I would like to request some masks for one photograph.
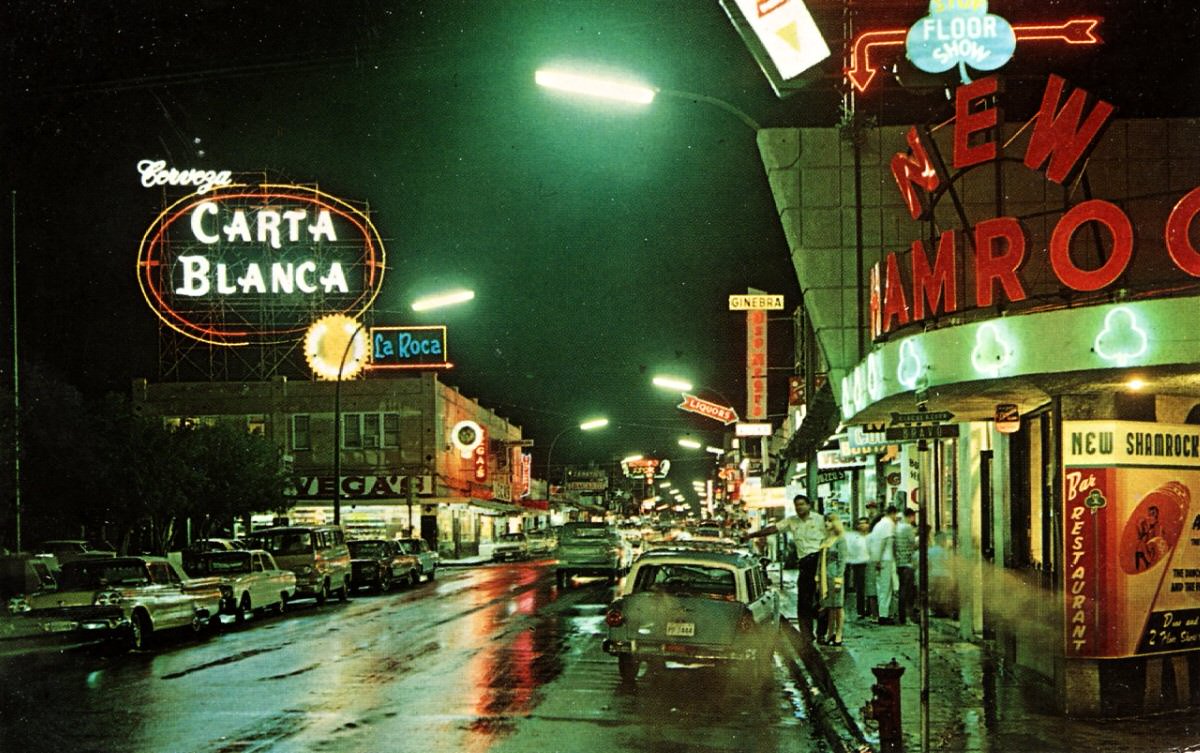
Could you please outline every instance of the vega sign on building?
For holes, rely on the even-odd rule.
[[[385,266],[385,252],[380,236],[365,212],[346,201],[306,186],[266,184],[255,186],[228,183],[185,196],[167,207],[144,234],[138,256],[138,282],[147,303],[165,325],[193,339],[216,345],[264,344],[298,339],[317,315],[333,313],[356,315],[367,309],[381,288]]]

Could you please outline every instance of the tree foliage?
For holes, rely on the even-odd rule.
[[[221,423],[172,429],[165,426],[161,418],[136,415],[127,397],[111,394],[98,404],[87,404],[78,393],[52,374],[37,373],[27,388],[23,380],[21,405],[23,541],[26,547],[46,538],[105,537],[123,552],[140,551],[162,553],[183,545],[186,522],[191,521],[193,538],[207,537],[230,528],[236,518],[279,508],[287,479],[279,450],[261,435],[250,434],[243,425]],[[4,541],[13,545],[11,514],[4,516]],[[9,490],[13,489],[11,465],[3,473]]]

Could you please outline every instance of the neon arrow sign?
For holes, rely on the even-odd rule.
[[[854,39],[851,49],[851,66],[845,71],[855,91],[865,92],[878,74],[877,63],[872,63],[872,48],[887,47],[902,47],[905,43],[909,30],[904,28],[863,32]],[[1079,17],[1059,23],[1012,24],[1017,42],[1036,41],[1057,41],[1072,45],[1097,45],[1102,41],[1094,32],[1103,19],[1099,17]]]

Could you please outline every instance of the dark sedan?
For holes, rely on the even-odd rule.
[[[419,563],[416,557],[402,553],[396,542],[382,539],[348,541],[350,551],[352,572],[351,581],[353,589],[368,588],[376,592],[389,591],[396,582],[415,585],[419,578]]]

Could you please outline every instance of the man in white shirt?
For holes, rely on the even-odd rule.
[[[745,536],[746,539],[761,537],[781,532],[791,535],[799,562],[797,577],[797,629],[810,639],[814,638],[813,629],[813,618],[816,613],[816,573],[819,562],[819,548],[825,536],[825,524],[822,516],[813,513],[807,496],[801,493],[792,499],[796,516],[786,518],[778,523]]]
[[[864,619],[868,613],[866,578],[867,565],[869,561],[868,544],[868,534],[870,530],[869,518],[861,517],[856,522],[855,529],[846,531],[845,536],[848,554],[847,562],[849,570],[847,581],[851,586],[856,595],[857,616]]]
[[[883,625],[896,624],[891,616],[897,576],[894,549],[896,522],[898,511],[894,505],[889,505],[886,509],[883,517],[876,523],[869,536],[870,560],[874,562],[878,605],[878,624]]]

